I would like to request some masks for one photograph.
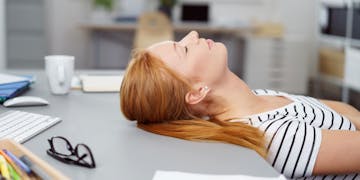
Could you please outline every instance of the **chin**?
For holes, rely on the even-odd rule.
[[[223,43],[218,43],[219,51],[221,57],[225,59],[225,60],[227,64],[228,52],[228,51],[226,47]]]
[[[217,47],[221,47],[226,49],[226,47],[223,43],[219,42],[217,42],[215,44]]]
[[[217,42],[216,45],[219,49],[219,51],[220,51],[226,55],[227,57],[227,51],[228,51],[226,47],[223,43]]]

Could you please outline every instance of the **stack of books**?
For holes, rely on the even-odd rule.
[[[34,82],[34,78],[31,76],[17,76],[8,74],[4,74],[0,73],[0,103],[2,103],[7,100],[11,98],[15,97],[21,94],[27,90],[28,89],[29,89],[31,83]]]

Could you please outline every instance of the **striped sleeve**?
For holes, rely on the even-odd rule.
[[[320,146],[321,142],[321,129],[310,125],[306,122],[295,119],[289,118],[284,118],[284,119],[267,123],[262,124],[260,127],[265,133],[268,140],[268,149],[269,153],[267,159],[267,160],[276,170],[284,175],[289,178],[294,178],[307,176],[311,176],[312,172]]]

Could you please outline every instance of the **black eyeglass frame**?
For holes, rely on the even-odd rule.
[[[96,164],[92,153],[89,147],[86,145],[82,143],[77,144],[74,149],[73,147],[69,141],[64,137],[60,136],[55,136],[48,139],[48,141],[50,145],[50,149],[46,150],[47,154],[56,159],[64,163],[77,165],[89,168],[95,168]],[[64,140],[66,143],[66,147],[68,151],[69,149],[70,154],[64,154],[57,152],[54,146],[53,140],[57,138]],[[88,152],[88,154],[85,154],[81,156],[79,155],[78,150],[80,146],[84,147]],[[83,160],[84,158],[88,156],[89,154],[91,161],[90,163]],[[74,159],[70,157],[76,157],[77,159],[78,160],[74,160]]]

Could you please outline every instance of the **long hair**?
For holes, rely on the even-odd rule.
[[[169,68],[156,56],[144,50],[134,52],[128,66],[121,85],[120,96],[121,109],[126,118],[137,121],[137,126],[142,129],[154,133],[188,140],[203,141],[217,141],[239,145],[252,149],[262,156],[266,156],[265,142],[264,133],[256,128],[240,122],[229,122],[216,119],[211,119],[207,120],[197,117],[185,101],[185,96],[192,88],[188,81]]]

